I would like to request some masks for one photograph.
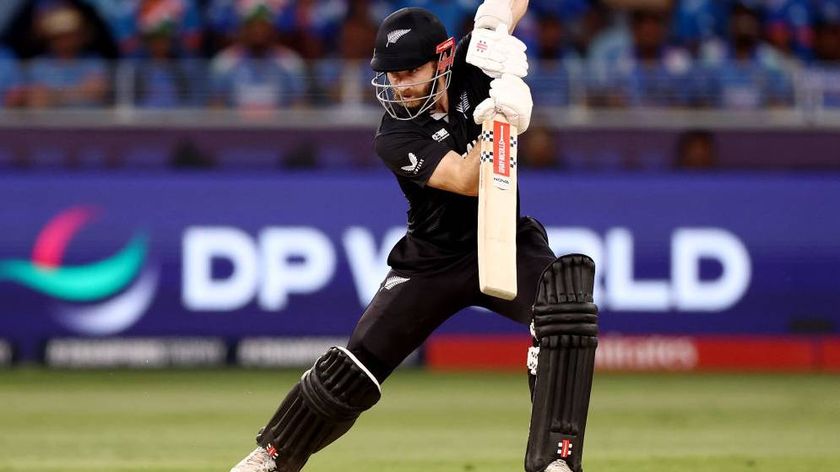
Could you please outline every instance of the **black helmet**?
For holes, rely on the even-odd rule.
[[[391,14],[382,22],[377,33],[373,57],[370,64],[373,70],[377,72],[389,72],[413,69],[439,57],[440,53],[440,47],[449,40],[445,27],[434,14],[423,8],[412,7],[401,9]]]

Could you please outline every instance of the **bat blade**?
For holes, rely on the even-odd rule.
[[[484,122],[481,138],[480,161],[478,229],[478,258],[480,290],[486,294],[507,300],[515,299],[517,292],[516,247],[517,173],[517,129],[498,113],[494,118]]]

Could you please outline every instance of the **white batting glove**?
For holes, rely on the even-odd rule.
[[[492,118],[497,113],[501,113],[512,124],[518,128],[519,133],[525,132],[529,127],[533,105],[530,89],[521,78],[510,74],[504,74],[501,78],[493,80],[491,84],[490,97],[481,102],[475,109],[473,115],[474,120],[477,124],[481,124],[485,121]]]
[[[474,20],[474,27],[477,29],[481,28],[493,30],[500,24],[511,25],[513,20],[512,15],[512,0],[485,0],[478,8]]]
[[[521,78],[527,76],[528,64],[526,53],[526,45],[519,39],[509,34],[505,24],[499,24],[495,30],[477,28],[473,30],[466,57],[466,62],[480,68],[484,73],[493,78],[498,78],[505,74],[511,74]]]

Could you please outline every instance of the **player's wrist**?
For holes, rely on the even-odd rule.
[[[486,0],[477,8],[474,20],[474,27],[479,28],[495,30],[499,24],[511,25],[513,20],[512,15],[512,0]]]

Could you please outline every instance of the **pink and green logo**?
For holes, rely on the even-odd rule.
[[[156,268],[145,268],[148,251],[148,237],[141,233],[136,234],[119,251],[107,258],[88,264],[71,266],[63,264],[64,255],[72,239],[80,229],[96,217],[100,211],[91,207],[78,206],[68,209],[52,219],[37,237],[30,260],[0,260],[0,282],[12,281],[62,302],[55,307],[58,319],[69,327],[82,333],[94,335],[106,335],[121,331],[134,324],[146,310],[151,302],[157,285],[158,272]]]

